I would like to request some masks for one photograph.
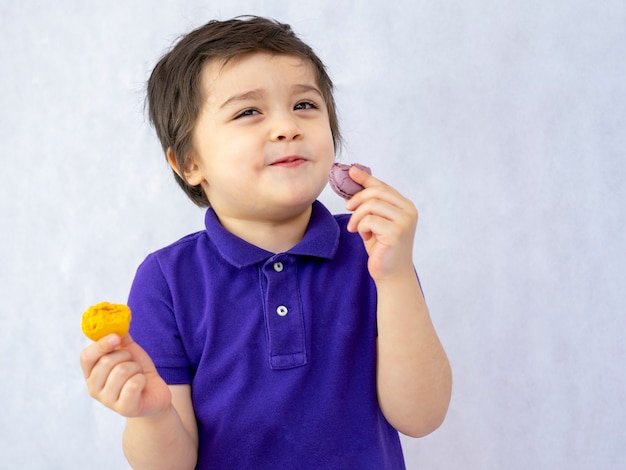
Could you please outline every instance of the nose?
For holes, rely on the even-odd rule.
[[[298,125],[298,124],[293,116],[278,116],[272,121],[271,136],[271,141],[285,141],[296,140],[302,136],[302,131]]]

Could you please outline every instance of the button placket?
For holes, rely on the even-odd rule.
[[[266,286],[265,311],[268,336],[270,363],[272,369],[286,369],[306,365],[306,356],[304,320],[299,290],[296,264],[294,259],[282,256],[281,260],[271,259],[262,267],[267,282]]]

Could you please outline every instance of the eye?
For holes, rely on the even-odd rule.
[[[242,111],[238,113],[235,117],[235,119],[237,119],[243,117],[251,116],[261,114],[258,110],[253,108],[249,108]]]
[[[318,109],[318,105],[311,101],[301,101],[294,106],[294,110],[303,110],[314,109]]]

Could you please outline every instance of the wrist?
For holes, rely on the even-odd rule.
[[[408,264],[394,268],[379,276],[373,277],[374,282],[378,288],[384,287],[388,285],[391,286],[396,286],[399,284],[417,282],[417,277],[413,263],[408,263]]]
[[[169,422],[174,418],[178,418],[178,414],[172,403],[169,403],[165,408],[158,410],[152,412],[148,414],[130,417],[127,418],[129,424],[148,425],[153,426],[158,425]]]

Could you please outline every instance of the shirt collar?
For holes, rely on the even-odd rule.
[[[338,247],[340,231],[339,226],[334,217],[320,201],[314,201],[308,227],[302,240],[295,246],[285,253],[294,255],[309,256],[329,259],[333,257]],[[271,258],[275,254],[256,246],[238,237],[225,229],[221,224],[213,209],[209,208],[206,213],[205,220],[206,231],[208,236],[214,243],[221,256],[227,261],[238,268],[258,263]]]

